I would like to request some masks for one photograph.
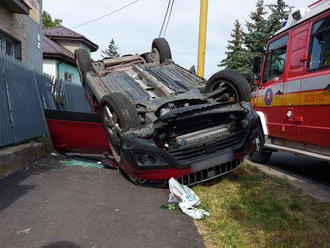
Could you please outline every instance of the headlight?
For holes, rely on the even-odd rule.
[[[161,166],[165,166],[169,164],[166,161],[156,154],[148,153],[140,153],[138,152],[134,154],[138,166],[144,167]]]

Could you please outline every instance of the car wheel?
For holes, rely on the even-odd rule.
[[[120,154],[119,148],[120,146],[120,139],[122,134],[132,128],[137,128],[139,125],[139,120],[138,115],[134,106],[127,97],[119,93],[113,93],[103,97],[101,101],[102,110],[101,114],[103,121],[105,129],[108,135],[111,147],[115,155],[117,161]]]
[[[85,76],[87,72],[95,72],[90,55],[87,50],[83,49],[76,49],[74,53],[76,62],[80,77],[82,83],[84,84],[85,80]]]
[[[162,63],[166,61],[167,60],[171,60],[172,58],[171,50],[169,45],[166,39],[162,38],[157,38],[153,40],[152,45],[152,49],[156,49],[157,53],[158,52],[160,60],[160,63]]]
[[[231,70],[223,70],[213,75],[207,82],[205,88],[205,93],[219,93],[214,95],[214,99],[220,102],[226,102],[245,101],[250,102],[251,96],[251,88],[247,80],[239,73],[235,71]]]
[[[270,160],[272,153],[271,151],[265,150],[264,145],[265,140],[264,139],[264,135],[261,126],[259,126],[257,130],[257,136],[254,141],[254,147],[252,151],[250,152],[249,156],[251,161],[257,163],[263,164],[268,162]]]

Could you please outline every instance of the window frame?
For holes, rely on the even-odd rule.
[[[330,68],[330,64],[326,66],[323,66],[313,69],[310,68],[310,64],[312,57],[313,39],[315,35],[321,33],[321,32],[315,32],[313,35],[313,29],[315,24],[323,19],[328,18],[330,18],[330,13],[327,13],[327,14],[316,20],[314,20],[311,26],[310,33],[309,46],[307,63],[306,64],[306,71],[309,72],[313,72]],[[330,30],[330,27],[325,29],[322,32],[324,32]]]
[[[285,33],[280,37],[275,40],[270,42],[267,47],[267,50],[265,58],[264,68],[262,78],[262,84],[264,84],[274,79],[275,77],[274,78],[265,80],[265,72],[268,71],[267,66],[266,68],[268,56],[271,56],[269,57],[271,61],[269,65],[270,68],[272,64],[272,55],[274,51],[282,48],[286,47],[286,55],[285,62],[283,68],[283,73],[278,76],[284,75],[287,62],[288,49],[289,37],[289,33]],[[270,45],[282,39],[285,39],[286,37],[286,43],[275,47],[270,50],[269,49]]]
[[[74,83],[74,73],[70,72],[66,72],[68,71],[64,72],[64,80],[67,82]],[[66,79],[67,77],[71,79],[71,80]]]
[[[13,58],[20,61],[22,60],[22,45],[21,41],[17,39],[11,35],[0,29],[0,38],[1,42],[0,53]],[[11,45],[11,49],[13,54],[7,54],[7,41],[10,41]]]

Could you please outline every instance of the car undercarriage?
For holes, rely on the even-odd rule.
[[[208,180],[227,173],[238,167],[253,145],[258,118],[249,102],[250,96],[250,88],[246,80],[239,73],[229,70],[218,72],[208,80],[198,77],[194,72],[187,70],[173,62],[170,49],[166,40],[162,38],[154,39],[151,51],[140,55],[131,55],[114,58],[108,58],[93,63],[86,50],[78,49],[75,53],[77,63],[87,99],[95,113],[100,115],[110,145],[110,149],[121,171],[137,184],[146,184],[150,182],[166,180],[172,177],[179,179],[182,183],[190,185]]]

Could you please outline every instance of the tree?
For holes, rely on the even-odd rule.
[[[257,0],[256,6],[256,10],[250,14],[250,18],[251,20],[246,23],[246,27],[248,32],[245,35],[245,44],[252,56],[257,56],[257,55],[261,56],[264,52],[264,49],[266,44],[269,37],[268,22],[265,18],[265,16],[267,13],[265,9],[264,2],[263,0]]]
[[[114,39],[111,39],[110,43],[109,44],[107,49],[106,50],[102,50],[102,55],[100,55],[104,58],[111,57],[109,58],[115,57],[119,57],[120,55],[118,51],[118,48],[115,43]]]
[[[246,60],[246,64],[245,66],[246,72],[245,76],[250,83],[252,88],[254,87],[253,82],[253,73],[252,68],[253,58],[257,56],[261,56],[264,54],[264,50],[267,42],[270,36],[268,27],[269,29],[268,21],[266,18],[267,12],[264,5],[264,0],[257,0],[256,5],[256,10],[250,13],[250,21],[246,22],[246,27],[247,31],[244,36],[244,43],[246,48],[246,52],[244,56]]]
[[[268,5],[266,6],[270,9],[271,13],[268,19],[268,32],[270,36],[275,34],[282,26],[282,23],[287,20],[290,13],[292,9],[292,6],[287,5],[283,0],[277,0],[277,3]]]
[[[233,39],[228,41],[228,44],[226,54],[226,58],[220,62],[219,66],[223,66],[227,68],[236,70],[246,77],[252,87],[253,75],[252,68],[253,58],[257,56],[262,56],[268,40],[277,31],[281,28],[283,21],[287,20],[289,14],[292,8],[286,4],[284,0],[276,0],[276,4],[271,4],[265,7],[264,0],[257,0],[255,11],[250,13],[250,20],[246,22],[246,32],[244,32],[238,20],[236,20],[231,36]],[[266,7],[269,9],[271,15],[267,16],[267,14]]]
[[[232,39],[228,41],[228,44],[227,49],[225,53],[227,57],[219,62],[221,63],[217,66],[225,67],[227,69],[231,69],[236,70],[242,74],[243,76],[248,77],[250,76],[247,64],[249,64],[247,60],[246,59],[247,50],[243,47],[244,45],[244,33],[240,23],[238,19],[234,22],[234,27],[231,34]]]
[[[43,11],[42,16],[43,27],[52,27],[61,25],[63,21],[62,19],[57,19],[57,18],[53,20],[49,13],[45,11]]]

